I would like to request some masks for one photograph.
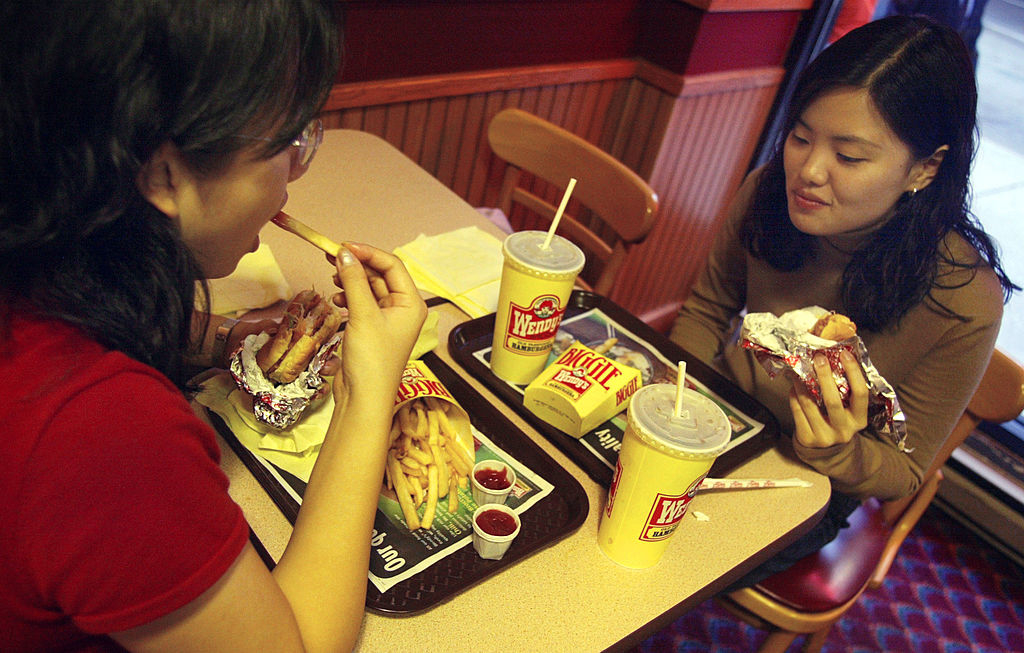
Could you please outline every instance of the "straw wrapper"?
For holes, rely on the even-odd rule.
[[[327,359],[342,340],[342,332],[337,333],[320,348],[307,367],[293,382],[279,385],[268,380],[256,361],[256,353],[272,336],[264,332],[247,336],[240,347],[231,358],[229,369],[238,387],[253,397],[253,411],[256,418],[262,422],[277,429],[285,429],[293,425],[309,405],[312,398],[325,381],[319,373]]]
[[[705,478],[700,485],[700,490],[726,490],[779,488],[788,487],[811,487],[811,482],[795,477],[783,479],[772,479],[752,478],[748,479],[716,478]]]
[[[774,377],[781,372],[789,372],[799,377],[805,384],[811,395],[821,403],[820,389],[813,368],[813,356],[822,353],[828,361],[842,398],[845,402],[849,394],[849,385],[838,357],[843,350],[849,350],[859,361],[867,379],[869,391],[868,423],[876,432],[891,439],[901,452],[905,450],[906,430],[905,417],[900,407],[894,390],[871,363],[865,346],[859,335],[837,343],[817,336],[809,332],[819,318],[828,313],[823,308],[813,306],[788,312],[779,317],[769,313],[750,313],[745,316],[741,332],[741,345],[752,352],[770,376]]]

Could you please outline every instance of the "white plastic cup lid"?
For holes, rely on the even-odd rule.
[[[681,417],[675,414],[676,385],[662,383],[642,387],[631,397],[627,418],[637,426],[637,434],[643,440],[676,456],[688,458],[704,458],[717,456],[729,442],[732,433],[730,421],[720,407],[708,397],[690,389],[683,390]]]
[[[548,248],[544,249],[543,244],[547,237],[547,232],[526,230],[510,234],[504,241],[503,250],[506,255],[522,265],[541,269],[548,272],[574,274],[578,273],[584,266],[585,256],[581,249],[568,240],[556,234],[553,237]]]

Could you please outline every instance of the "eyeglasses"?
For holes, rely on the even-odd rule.
[[[322,120],[314,119],[308,123],[301,133],[289,145],[297,149],[291,161],[291,175],[292,181],[302,175],[309,167],[323,138],[324,129]],[[268,137],[262,137],[243,135],[238,135],[239,138],[269,142],[274,140]]]

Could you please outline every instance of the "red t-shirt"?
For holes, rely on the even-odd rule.
[[[10,339],[0,345],[0,609],[0,649],[21,651],[117,649],[112,640],[101,635],[142,625],[185,605],[214,584],[237,558],[249,535],[242,512],[227,494],[228,480],[218,466],[220,453],[212,430],[192,413],[189,403],[164,375],[118,352],[111,352],[65,323],[15,314],[10,324]]]

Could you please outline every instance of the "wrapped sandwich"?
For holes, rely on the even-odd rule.
[[[279,429],[286,429],[297,421],[325,381],[319,373],[328,357],[333,353],[341,339],[340,329],[343,321],[341,312],[315,291],[306,290],[297,294],[286,307],[280,325],[274,333],[266,332],[248,336],[231,358],[230,370],[239,388],[253,397],[253,412],[261,422]]]
[[[741,331],[741,346],[752,351],[763,368],[773,377],[780,373],[788,373],[802,380],[809,393],[821,403],[821,392],[813,366],[813,357],[821,353],[829,363],[832,374],[844,401],[848,400],[850,389],[839,356],[844,349],[850,351],[859,362],[867,380],[869,393],[868,419],[870,427],[893,440],[900,449],[904,450],[906,435],[905,419],[893,388],[881,375],[871,362],[862,339],[857,335],[855,323],[844,315],[813,306],[788,312],[780,316],[769,313],[750,313],[745,316]]]

